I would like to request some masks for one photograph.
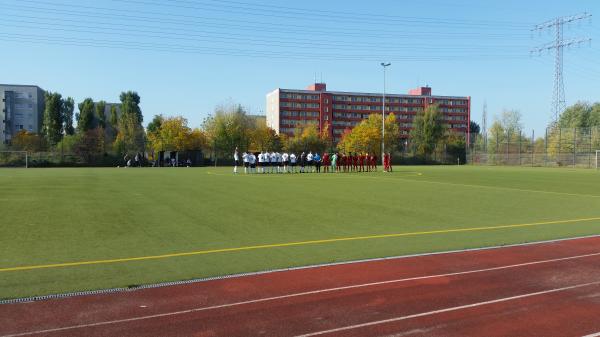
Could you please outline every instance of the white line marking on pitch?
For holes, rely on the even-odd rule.
[[[600,332],[592,334],[590,334],[582,337],[598,337],[600,336]]]
[[[495,267],[451,273],[422,276],[400,279],[375,282],[346,286],[323,289],[283,295],[251,300],[191,309],[130,318],[92,323],[56,328],[5,335],[0,336],[1,337],[15,337],[63,331],[90,327],[94,327],[157,318],[211,310],[226,308],[237,306],[278,300],[337,291],[374,286],[396,283],[429,279],[443,277],[447,277],[494,271],[548,263],[572,260],[596,256],[600,256],[600,252],[588,254],[559,258],[529,262],[518,264]],[[548,292],[559,291],[557,290],[551,290]]]
[[[349,330],[376,325],[400,321],[448,312],[471,308],[519,299],[552,293],[575,289],[595,285],[600,285],[600,281],[587,283],[570,286],[525,294],[493,300],[465,305],[448,308],[416,314],[383,320],[375,321],[326,330],[295,336],[298,337],[308,337]]]

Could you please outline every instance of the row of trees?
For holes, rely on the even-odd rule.
[[[152,157],[160,151],[188,151],[201,150],[215,158],[230,158],[235,147],[239,147],[241,151],[285,151],[298,153],[304,151],[317,151],[364,152],[380,154],[382,137],[382,116],[374,113],[353,128],[344,131],[339,142],[334,144],[328,124],[321,130],[314,124],[299,127],[291,138],[284,134],[280,135],[266,125],[264,117],[248,115],[240,104],[224,104],[217,107],[212,115],[205,119],[199,129],[188,126],[188,120],[180,116],[168,117],[156,114],[145,130],[142,126],[143,119],[139,94],[129,91],[120,95],[120,105],[113,104],[107,109],[108,103],[87,98],[78,104],[79,112],[73,116],[74,102],[72,98],[63,99],[59,93],[47,93],[44,115],[43,131],[41,135],[22,133],[14,139],[13,145],[27,151],[62,151],[75,154],[89,161],[100,155],[112,155],[121,157],[125,154],[147,153]],[[384,143],[387,151],[404,150],[420,158],[429,159],[437,152],[443,151],[451,154],[464,155],[465,137],[451,131],[445,127],[445,121],[438,107],[434,105],[417,115],[413,121],[414,127],[410,134],[410,141],[406,143],[401,142],[399,125],[394,114],[386,115]],[[77,122],[76,127],[72,124],[74,118]]]
[[[429,161],[435,158],[443,158],[442,153],[454,159],[460,157],[464,163],[466,154],[466,140],[464,134],[451,131],[446,126],[443,114],[437,105],[431,105],[422,112],[417,114],[413,120],[413,127],[410,132],[408,140],[401,141],[399,127],[394,114],[386,115],[384,143],[386,152],[400,150],[408,152],[419,161]],[[346,131],[338,145],[339,150],[345,152],[359,152],[380,153],[382,134],[382,117],[378,114],[373,114],[353,129]],[[471,133],[479,133],[479,126],[475,123],[471,122]]]
[[[596,149],[600,148],[600,103],[578,103],[569,107],[560,115],[558,120],[552,123],[541,133],[523,132],[520,112],[515,110],[505,110],[499,114],[486,134],[476,138],[473,149],[473,155],[486,154],[486,157],[476,157],[494,163],[521,164],[524,157],[526,164],[539,165],[546,165],[553,163],[560,165],[576,165],[580,161],[588,164]]]
[[[11,147],[16,150],[22,150],[34,152],[51,152],[72,153],[89,162],[100,156],[107,156],[111,154],[119,154],[143,152],[145,147],[145,131],[142,125],[143,117],[140,107],[140,97],[135,91],[121,92],[120,99],[120,104],[112,104],[107,114],[107,103],[103,101],[95,102],[91,98],[87,98],[78,104],[79,112],[74,114],[75,103],[72,97],[63,98],[61,94],[49,92],[45,93],[45,107],[43,111],[41,133],[37,134],[24,131],[19,132],[13,139]]]

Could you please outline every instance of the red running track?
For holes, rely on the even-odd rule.
[[[25,303],[0,305],[0,336],[315,336],[583,336],[600,332],[600,237],[594,237],[529,245],[325,266],[127,292],[74,297]]]

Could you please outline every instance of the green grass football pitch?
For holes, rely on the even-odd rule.
[[[331,262],[518,243],[550,239],[600,234],[600,173],[592,170],[533,168],[432,166],[428,167],[397,167],[394,173],[262,175],[233,175],[230,168],[194,168],[0,169],[0,299],[181,280]]]

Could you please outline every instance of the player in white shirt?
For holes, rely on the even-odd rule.
[[[263,155],[263,166],[262,173],[268,173],[270,162],[270,157],[268,152],[264,152]]]
[[[270,173],[274,173],[275,170],[277,165],[276,160],[276,156],[275,152],[271,152],[270,155]]]
[[[296,173],[296,169],[297,159],[296,155],[293,153],[291,153],[290,156],[291,171],[292,173]]]
[[[242,157],[243,162],[244,166],[244,171],[246,175],[248,173],[249,163],[249,154],[247,152],[243,152]]]
[[[250,168],[250,172],[252,173],[256,173],[256,160],[257,160],[256,156],[252,153],[250,153],[249,158]]]
[[[288,173],[289,173],[288,169],[289,161],[289,154],[285,152],[282,154],[283,172]]]
[[[234,153],[234,174],[237,174],[237,168],[239,164],[239,156],[238,147],[236,147]]]
[[[282,159],[282,155],[278,152],[276,152],[277,164],[277,173],[282,173],[283,167]]]
[[[313,156],[312,152],[309,152],[306,156],[306,160],[308,168],[307,167],[307,172],[314,172],[313,169]]]
[[[258,162],[259,164],[258,169],[258,173],[264,173],[264,164],[265,156],[263,152],[261,152],[258,156]]]

